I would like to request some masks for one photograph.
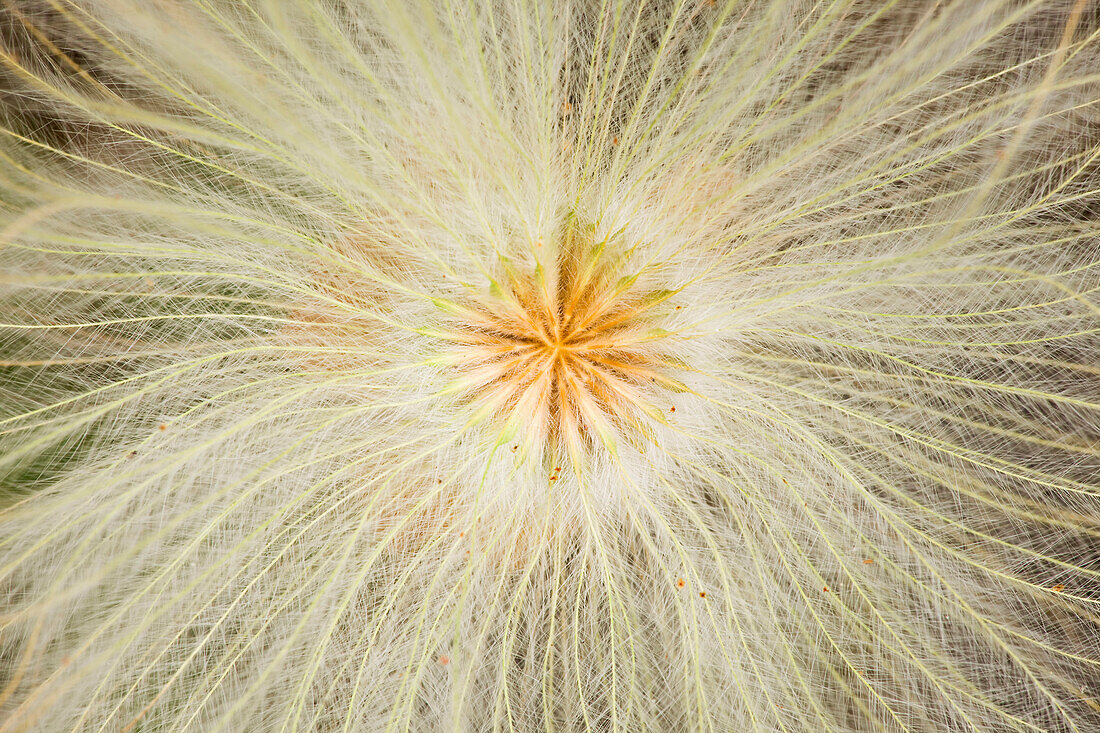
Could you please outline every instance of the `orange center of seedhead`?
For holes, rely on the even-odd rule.
[[[642,438],[652,439],[654,422],[666,420],[654,403],[654,387],[675,384],[666,374],[672,359],[660,350],[663,332],[654,326],[654,311],[672,295],[669,291],[637,292],[637,276],[620,271],[626,257],[609,255],[610,242],[593,242],[588,230],[572,227],[562,236],[556,247],[537,248],[545,263],[518,270],[506,265],[487,296],[464,310],[454,338],[465,394],[481,415],[502,419],[519,430],[514,446],[564,448],[574,455],[599,443],[612,448],[620,438],[635,444]]]

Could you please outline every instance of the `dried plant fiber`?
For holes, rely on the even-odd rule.
[[[1091,0],[0,0],[0,732],[712,731],[716,733],[1097,733],[1100,718],[1100,5]]]

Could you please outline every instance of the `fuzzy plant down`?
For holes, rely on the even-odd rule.
[[[1100,7],[1092,0],[3,0],[0,4],[0,733],[576,731],[760,733],[1094,733],[1100,730]]]

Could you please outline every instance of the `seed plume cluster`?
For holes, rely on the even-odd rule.
[[[86,731],[724,731],[771,733],[1093,733],[1100,726],[1100,20],[1088,0],[6,0],[0,3],[0,733]]]

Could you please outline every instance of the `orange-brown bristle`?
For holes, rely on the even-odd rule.
[[[467,397],[473,402],[492,404],[495,413],[525,424],[527,442],[544,440],[551,446],[562,444],[573,454],[590,444],[592,432],[604,443],[618,435],[634,441],[653,432],[645,417],[660,412],[651,407],[651,384],[667,380],[659,347],[655,346],[653,300],[632,288],[634,278],[620,277],[617,260],[604,256],[604,247],[572,231],[559,242],[557,256],[549,274],[537,266],[522,274],[509,267],[495,289],[494,298],[477,303],[457,326],[454,341]]]

